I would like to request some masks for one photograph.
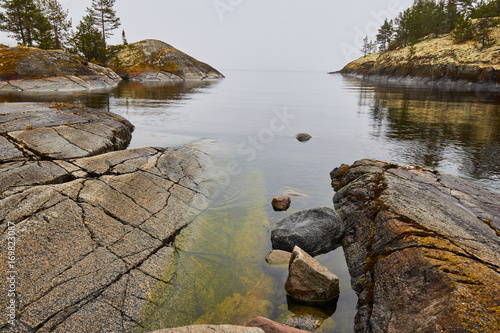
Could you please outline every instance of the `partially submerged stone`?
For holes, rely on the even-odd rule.
[[[285,195],[281,195],[273,198],[271,203],[275,211],[287,211],[291,204],[291,198]]]
[[[305,142],[309,141],[312,137],[312,136],[306,133],[300,133],[296,135],[296,139],[300,142]]]
[[[290,252],[279,250],[273,250],[267,254],[265,259],[268,264],[271,265],[287,265],[289,264],[292,253]]]
[[[42,92],[53,91],[76,91],[100,89],[108,88],[117,86],[121,78],[111,70],[79,59],[71,55],[60,50],[43,50],[29,47],[17,46],[19,47],[6,48],[0,49],[0,91],[32,91]]]
[[[328,302],[340,294],[339,283],[338,277],[332,273],[325,267],[321,265],[318,261],[296,246],[293,251],[289,267],[289,273],[285,285],[285,289],[287,294],[300,301],[313,302]]]
[[[271,234],[271,238],[273,249],[277,249],[292,252],[295,246],[298,246],[308,253],[313,256],[331,251],[337,247],[342,237],[344,228],[337,213],[333,209],[326,207],[319,207],[298,212],[293,214],[278,222]]]
[[[351,165],[336,169],[331,175],[337,191],[334,198],[335,207],[347,227],[342,243],[351,277],[351,283],[359,298],[355,326],[356,331],[412,332],[417,331],[436,332],[459,331],[497,332],[500,325],[500,195],[458,178],[441,174],[436,171],[416,166],[402,167],[389,163],[371,160],[360,160]]]

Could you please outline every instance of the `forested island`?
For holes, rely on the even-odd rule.
[[[339,73],[361,75],[376,80],[386,80],[433,85],[452,85],[460,87],[476,87],[495,91],[500,83],[500,28],[500,1],[495,0],[485,1],[453,1],[416,0],[411,7],[402,12],[393,20],[386,20],[377,32],[376,41],[370,41],[366,36],[362,49],[364,56],[346,65]]]

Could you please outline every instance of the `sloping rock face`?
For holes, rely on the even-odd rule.
[[[12,48],[0,49],[0,91],[78,91],[100,89],[114,87],[122,80],[118,75],[111,70],[88,62],[81,62],[74,57],[60,50],[43,50],[35,48],[23,47],[14,47]]]
[[[402,167],[379,161],[361,160],[350,166],[345,165],[332,171],[333,184],[337,192],[334,197],[335,206],[347,229],[343,241],[343,245],[351,277],[351,283],[359,297],[355,328],[357,332],[497,332],[500,326],[500,194],[492,192],[457,178],[419,167]]]
[[[112,152],[87,157],[75,148],[66,150],[65,146],[83,148],[78,140],[101,140],[102,147],[110,148],[123,140],[119,122],[107,117],[119,117],[111,114],[79,109],[32,112],[36,105],[15,104],[10,112],[1,116],[5,141],[20,151],[22,156],[2,158],[0,162],[0,252],[5,258],[12,256],[12,260],[0,260],[0,279],[12,282],[0,284],[0,306],[4,309],[14,303],[13,317],[2,316],[0,320],[0,332],[130,332],[141,328],[141,312],[151,292],[160,285],[168,286],[173,276],[164,273],[175,260],[174,250],[170,246],[179,232],[192,221],[206,203],[207,192],[200,186],[208,160],[207,155],[190,148],[147,148]],[[20,134],[12,139],[19,128],[16,116],[20,117],[27,112],[36,126],[47,123],[46,129],[56,129],[58,134],[51,139],[64,138],[66,145],[56,142],[61,148],[56,152],[45,152],[52,146],[41,144],[34,151]],[[74,133],[62,134],[58,120],[65,117],[85,119],[68,127],[85,133],[82,138]],[[44,142],[45,132],[39,132],[40,142],[28,131],[33,145]],[[101,123],[91,117],[103,118]],[[112,133],[114,138],[108,138],[106,133]]]
[[[136,81],[174,81],[193,80],[216,79],[225,77],[221,73],[206,63],[201,62],[190,56],[161,41],[149,39],[121,47],[113,52],[110,57],[109,67],[119,74],[124,79]]]
[[[88,110],[84,107],[58,103],[50,104],[31,103],[1,103],[0,108],[0,163],[16,161],[65,159],[91,156],[116,150],[124,149],[130,143],[133,125],[121,116],[107,112],[94,110]]]
[[[496,28],[491,35],[497,40],[496,44],[482,50],[472,42],[454,44],[452,36],[448,34],[438,38],[428,37],[415,45],[412,53],[409,46],[380,54],[376,53],[358,59],[345,66],[339,73],[361,75],[372,80],[407,83],[413,83],[425,85],[443,85],[467,88],[480,88],[499,91],[500,87],[500,28]]]

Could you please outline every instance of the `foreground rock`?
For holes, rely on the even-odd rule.
[[[275,249],[292,252],[295,246],[298,246],[309,254],[313,256],[331,251],[338,246],[343,234],[343,226],[335,210],[327,207],[319,207],[298,212],[287,217],[279,222],[271,234],[271,238],[273,249]]]
[[[388,163],[370,160],[361,160],[350,166],[344,166],[332,171],[332,180],[337,191],[334,200],[339,215],[348,227],[342,243],[350,272],[352,285],[359,297],[355,328],[357,332],[466,332],[497,332],[500,325],[500,194],[494,193],[457,178],[419,167],[400,167]]]
[[[295,328],[275,322],[267,318],[261,317],[256,317],[246,324],[245,326],[252,327],[260,328],[266,333],[303,333],[308,332],[303,330]]]
[[[82,61],[60,50],[43,50],[35,48],[23,47],[17,47],[0,49],[0,91],[10,92],[15,91],[76,91],[100,89],[114,87],[121,81],[120,77],[110,69],[95,65],[86,61]]]
[[[292,254],[290,252],[279,250],[273,250],[267,254],[265,259],[268,264],[271,265],[287,265],[290,263],[290,259]]]
[[[451,34],[444,35],[438,38],[427,37],[415,45],[412,53],[410,46],[383,53],[376,53],[358,59],[345,66],[339,73],[361,75],[371,80],[428,85],[445,85],[463,88],[479,88],[494,91],[500,89],[500,26],[493,29],[492,36],[497,40],[494,45],[480,50],[473,41],[460,44],[454,44]]]
[[[175,328],[170,328],[158,330],[150,333],[204,333],[209,332],[232,333],[262,333],[266,332],[257,327],[250,327],[227,325],[222,325],[218,326],[214,325],[194,325],[190,326]]]
[[[340,294],[338,277],[329,271],[317,261],[298,247],[295,247],[292,253],[289,266],[289,273],[285,285],[285,289],[287,294],[300,301],[313,302],[326,302],[331,300]]]
[[[140,328],[142,311],[154,289],[168,286],[172,277],[164,269],[175,262],[175,251],[171,246],[179,232],[189,224],[205,206],[207,193],[200,185],[209,161],[206,155],[193,148],[147,148],[113,152],[87,157],[77,157],[83,155],[91,155],[90,151],[81,152],[74,147],[87,140],[86,145],[101,138],[103,149],[95,148],[99,152],[115,149],[125,143],[122,135],[128,127],[126,122],[113,114],[79,109],[44,109],[39,105],[27,105],[16,104],[1,110],[1,125],[7,134],[3,138],[5,147],[14,146],[23,156],[4,158],[0,164],[0,254],[6,258],[8,251],[8,237],[15,233],[15,263],[9,264],[6,260],[0,261],[1,278],[5,281],[8,274],[15,274],[16,312],[15,327],[10,325],[6,316],[0,318],[0,331],[13,332],[131,332]],[[43,145],[45,136],[56,131],[60,137],[49,136],[59,146],[57,153],[44,150],[52,148],[51,144]],[[29,114],[36,130],[17,131],[26,122],[25,113]],[[10,301],[10,297],[1,297],[0,306],[5,309]],[[8,285],[2,282],[0,288],[2,296],[8,294]],[[68,135],[61,127],[68,126]],[[29,132],[29,142],[23,132]],[[58,125],[69,120],[72,124]],[[73,123],[75,117],[82,121]]]
[[[39,160],[52,160],[91,156],[116,150],[124,149],[130,142],[133,125],[121,116],[107,112],[92,110],[88,110],[84,107],[58,103],[51,104],[35,103],[1,103],[0,108],[0,163],[14,161]]]
[[[149,39],[117,48],[110,57],[109,67],[116,71],[119,75],[125,79],[135,81],[174,81],[195,80],[216,79],[225,77],[221,73],[209,65],[201,62],[165,43],[161,41]]]

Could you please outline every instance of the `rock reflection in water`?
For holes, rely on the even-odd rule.
[[[372,137],[388,141],[394,150],[393,154],[403,162],[421,165],[439,169],[446,169],[447,165],[453,162],[462,173],[471,177],[495,180],[500,179],[500,95],[486,95],[472,91],[459,91],[431,89],[409,89],[405,87],[386,86],[380,85],[376,86],[356,79],[356,83],[361,86],[359,93],[359,111],[368,108],[372,124]]]

